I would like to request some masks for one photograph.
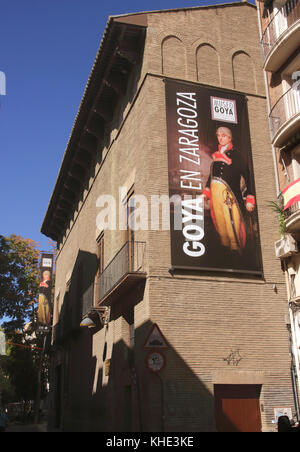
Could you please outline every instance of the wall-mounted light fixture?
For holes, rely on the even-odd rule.
[[[109,322],[109,314],[110,310],[108,307],[104,306],[102,307],[94,307],[85,315],[80,324],[80,327],[96,328],[97,327],[101,328],[102,327]]]

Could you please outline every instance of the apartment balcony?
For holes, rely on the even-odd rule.
[[[298,237],[300,233],[300,179],[297,179],[287,186],[282,192],[284,201],[284,215],[286,228],[286,232],[294,235]]]
[[[282,95],[273,107],[269,116],[272,142],[275,147],[282,147],[294,134],[300,130],[300,90],[292,88]]]
[[[276,72],[293,52],[299,48],[300,36],[300,0],[290,0],[278,10],[275,10],[274,15],[264,32],[261,42],[264,64],[264,70],[272,72]]]
[[[145,266],[145,242],[129,241],[124,244],[107,266],[99,277],[98,281],[97,300],[97,305],[109,305],[119,298],[135,288],[141,281],[145,281],[146,277]]]
[[[285,215],[286,231],[289,233],[296,234],[300,234],[300,202],[297,202],[290,207],[285,211]]]

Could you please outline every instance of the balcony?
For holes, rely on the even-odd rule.
[[[286,228],[286,232],[293,234],[297,236],[300,234],[300,179],[297,179],[287,186],[282,192],[284,201],[284,215]]]
[[[97,304],[110,304],[114,301],[137,286],[141,281],[145,281],[146,275],[144,264],[145,256],[145,242],[128,241],[124,244],[107,266],[99,277],[98,282]]]
[[[298,202],[289,207],[285,212],[285,216],[286,230],[288,233],[300,235],[300,203]]]
[[[274,11],[274,15],[264,32],[261,42],[264,64],[264,70],[272,72],[276,72],[293,52],[298,49],[300,40],[300,0],[290,0],[277,11]]]
[[[282,95],[273,107],[269,116],[272,142],[275,147],[282,147],[296,132],[300,130],[300,90],[295,89],[292,87],[287,92]]]

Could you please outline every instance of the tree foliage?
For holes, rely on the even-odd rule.
[[[2,326],[6,332],[12,332],[18,329],[22,329],[24,325],[33,314],[33,306],[37,298],[39,287],[39,269],[38,265],[40,252],[37,243],[29,239],[25,239],[19,236],[13,235],[6,237],[0,235],[0,318],[5,317],[9,319]]]
[[[8,376],[6,369],[7,357],[5,356],[0,356],[0,398],[3,405],[5,405],[10,402],[17,400],[17,396],[16,395],[14,386]]]
[[[0,390],[4,402],[34,399],[37,385],[37,373],[40,351],[32,347],[42,346],[43,340],[34,333],[35,313],[35,306],[38,298],[40,277],[39,262],[40,252],[37,242],[14,235],[7,237],[0,235],[0,317],[5,319],[1,326],[6,334],[6,338],[11,345],[7,346],[7,355],[0,358],[0,372],[2,377],[0,381]],[[31,331],[27,328],[31,324]]]
[[[285,218],[283,208],[283,204],[281,200],[277,202],[272,201],[270,202],[269,203],[269,207],[278,215],[279,223],[279,230],[281,235],[283,235],[285,233],[286,229]]]
[[[13,396],[14,400],[9,401],[18,401],[23,400],[28,401],[34,399],[35,397],[37,381],[37,361],[31,351],[31,349],[24,348],[22,347],[12,346],[7,356],[1,358],[1,362],[2,372],[8,377],[7,380],[14,389]]]
[[[0,318],[6,318],[1,326],[6,334],[6,338],[9,344],[5,356],[0,356],[0,393],[5,401],[18,401],[23,400],[28,401],[34,399],[38,388],[42,382],[41,394],[43,398],[43,389],[47,380],[47,372],[48,364],[43,352],[45,336],[37,331],[36,312],[38,301],[40,278],[40,254],[39,245],[32,240],[13,235],[6,237],[0,235]],[[55,256],[54,243],[49,242]]]

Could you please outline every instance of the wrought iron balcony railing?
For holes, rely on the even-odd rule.
[[[300,19],[300,0],[288,0],[285,5],[280,8],[274,15],[270,21],[262,37],[261,43],[264,61],[268,56],[268,55],[276,43],[287,29]]]
[[[122,247],[106,267],[98,279],[98,302],[106,298],[117,289],[122,290],[132,286],[133,282],[145,277],[145,270],[144,266],[146,242],[128,241]]]
[[[292,87],[281,96],[273,107],[269,116],[272,140],[280,128],[292,118],[300,112],[300,90]]]
[[[295,213],[300,212],[300,203],[298,202],[296,202],[296,203],[287,208],[284,212],[284,217],[286,221]]]
[[[64,301],[62,306],[57,324],[53,327],[53,340],[54,344],[59,344],[68,338],[71,333],[78,330],[82,317],[90,311],[96,305],[105,299],[110,298],[110,301],[134,287],[137,283],[146,278],[145,267],[145,250],[146,242],[129,241],[124,244],[106,267],[99,277],[94,291],[94,283],[89,284],[82,292],[78,299],[78,293],[71,296],[69,293],[65,295]],[[94,301],[94,292],[96,299]]]

